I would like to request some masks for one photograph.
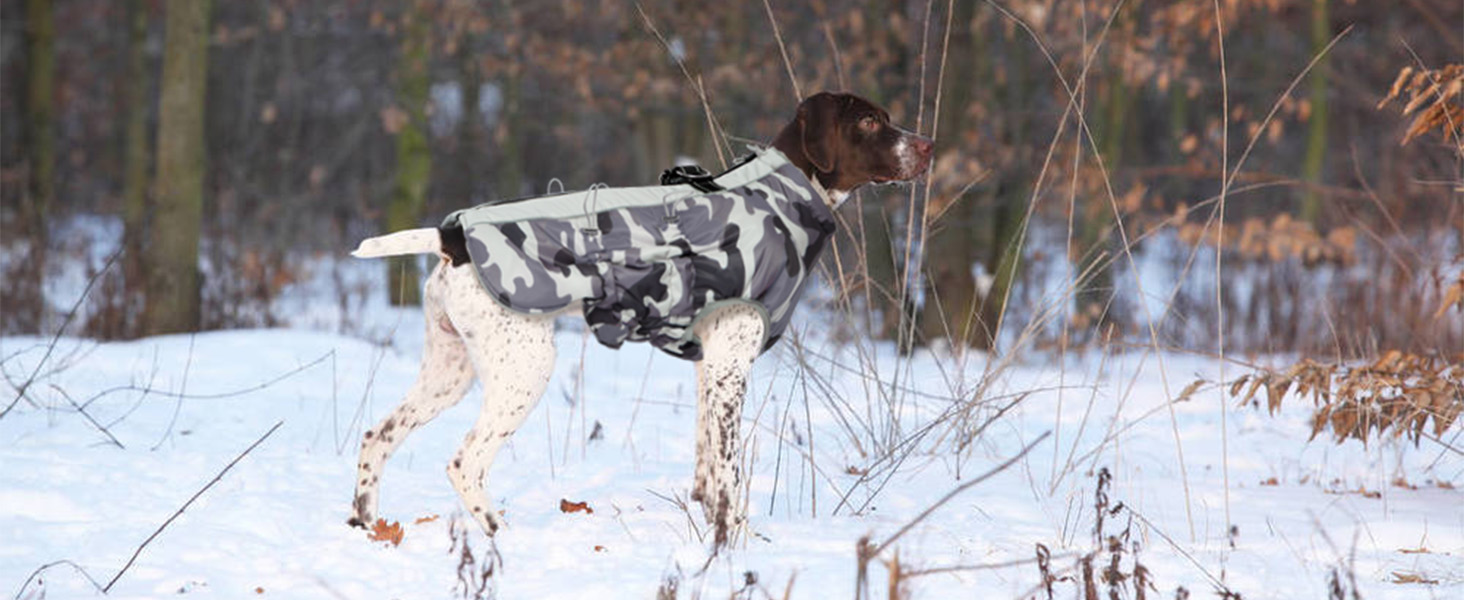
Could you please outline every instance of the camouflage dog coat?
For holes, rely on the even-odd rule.
[[[810,273],[836,226],[823,190],[775,149],[769,148],[713,180],[722,191],[703,192],[688,184],[623,188],[601,188],[504,203],[491,203],[451,213],[442,227],[463,227],[469,257],[482,285],[502,306],[526,314],[552,313],[580,300],[586,321],[600,342],[615,349],[626,341],[648,341],[669,354],[692,361],[702,358],[701,344],[692,327],[708,309],[730,302],[745,302],[757,307],[765,319],[763,350],[770,348],[785,330]]]

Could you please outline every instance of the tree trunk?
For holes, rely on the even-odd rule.
[[[1329,79],[1326,63],[1324,59],[1316,65],[1311,77],[1310,94],[1311,110],[1307,145],[1303,168],[1303,179],[1310,184],[1320,183],[1324,174],[1327,138],[1328,114],[1327,88]],[[1321,52],[1331,40],[1331,31],[1328,10],[1328,0],[1313,0],[1311,39],[1312,56]],[[1300,219],[1317,227],[1321,212],[1321,197],[1314,187],[1307,187],[1303,197]]]
[[[458,159],[459,171],[458,176],[462,177],[460,197],[449,198],[449,202],[454,206],[467,206],[477,203],[480,192],[480,170],[484,163],[481,150],[484,137],[482,117],[479,107],[481,100],[482,72],[474,38],[468,37],[460,47],[460,84],[462,88],[462,120],[459,130]]]
[[[129,37],[124,90],[125,101],[123,219],[124,227],[124,249],[122,264],[125,286],[124,297],[125,314],[132,315],[132,307],[145,306],[140,302],[144,293],[144,243],[147,238],[146,216],[148,208],[147,194],[149,165],[147,124],[148,110],[149,75],[145,48],[149,17],[146,0],[128,0]],[[126,321],[113,334],[128,338],[137,335],[137,324],[133,318],[123,317]]]
[[[1076,324],[1081,329],[1100,329],[1114,320],[1113,298],[1115,287],[1113,268],[1121,251],[1112,236],[1115,225],[1114,209],[1106,195],[1090,199],[1087,207],[1074,207],[1081,215],[1077,228],[1077,240],[1074,272],[1080,276],[1087,274],[1088,278],[1077,283],[1075,290]],[[1127,56],[1121,49],[1115,57],[1119,62],[1107,78],[1106,86],[1099,96],[1096,112],[1102,115],[1097,143],[1103,164],[1111,177],[1118,172],[1128,138],[1127,125],[1135,96],[1126,81],[1122,62]],[[1127,39],[1132,26],[1131,17],[1120,16],[1116,28]]]
[[[964,200],[957,198],[951,200],[955,205],[945,212],[940,223],[930,223],[931,231],[925,251],[927,291],[920,327],[926,339],[947,338],[953,347],[989,347],[989,334],[980,322],[982,298],[972,274],[972,265],[980,259],[980,246],[990,241],[978,232],[983,229],[982,204],[970,198]],[[961,133],[970,127],[966,114],[973,97],[973,82],[986,80],[978,74],[978,59],[984,56],[976,47],[974,2],[958,2],[954,7],[948,56],[950,76],[946,77],[946,86],[939,116],[939,137],[960,143]],[[994,265],[988,264],[988,270],[994,270]]]
[[[400,109],[406,112],[407,118],[397,137],[397,160],[395,184],[387,212],[387,231],[393,231],[418,227],[430,179],[431,159],[426,130],[426,109],[429,88],[430,26],[427,16],[415,10],[410,10],[397,71],[397,96]],[[388,261],[389,292],[392,305],[420,305],[420,258],[416,256],[394,257]]]
[[[45,305],[42,287],[46,261],[48,215],[54,198],[54,154],[55,42],[53,10],[50,0],[27,0],[25,33],[27,50],[25,112],[23,143],[27,164],[28,184],[21,195],[17,239],[27,240],[26,253],[10,276],[16,278],[0,290],[0,303],[5,314],[3,331],[40,333]]]
[[[496,145],[499,150],[497,165],[497,190],[499,198],[513,198],[523,194],[524,171],[524,162],[522,154],[520,112],[522,74],[511,69],[502,82],[502,106],[496,128]]]
[[[981,299],[980,330],[973,330],[972,340],[977,347],[988,349],[996,349],[1000,330],[1005,327],[1003,322],[1010,303],[1010,293],[1019,275],[1023,248],[1015,243],[1026,215],[1027,204],[1030,200],[1030,188],[1023,180],[1021,185],[998,187],[997,204],[991,219],[993,230],[991,238],[992,248],[989,253],[993,267],[992,284],[985,297]]]
[[[26,143],[29,166],[29,192],[25,207],[26,226],[32,228],[32,232],[44,242],[46,219],[55,196],[54,179],[55,155],[54,119],[55,107],[55,37],[54,14],[51,0],[27,0],[26,38],[28,50],[26,120]]]
[[[205,101],[207,82],[207,57],[211,0],[168,0],[166,4],[166,31],[157,141],[156,205],[151,236],[146,252],[147,300],[144,315],[144,333],[148,335],[194,331],[200,322],[199,237],[202,215],[205,156]]]

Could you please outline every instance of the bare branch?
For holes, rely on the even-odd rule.
[[[279,421],[229,463],[211,480],[196,492],[146,539],[138,546],[125,565],[118,572],[101,590],[105,595],[135,561],[144,548],[206,491],[219,481],[234,466],[253,450],[261,444],[279,428],[283,425],[284,421]]]

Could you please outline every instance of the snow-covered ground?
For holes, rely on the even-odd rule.
[[[694,458],[694,377],[692,366],[636,344],[616,353],[597,345],[571,324],[559,334],[559,367],[545,399],[496,462],[488,487],[510,525],[492,542],[462,519],[475,568],[494,562],[490,584],[501,598],[653,598],[668,577],[677,579],[680,598],[725,598],[756,580],[746,598],[854,598],[859,539],[881,543],[949,492],[1051,432],[1014,466],[956,496],[906,533],[869,566],[870,590],[884,598],[889,557],[911,571],[1029,561],[1040,544],[1051,550],[1053,573],[1074,569],[1076,556],[1093,551],[1094,493],[1100,468],[1113,474],[1107,534],[1124,533],[1164,598],[1183,585],[1195,597],[1211,597],[1219,584],[1247,598],[1326,598],[1333,570],[1364,599],[1464,598],[1464,458],[1435,444],[1308,442],[1311,414],[1305,401],[1290,401],[1278,415],[1235,406],[1209,387],[1169,410],[1167,401],[1197,377],[1219,379],[1218,361],[1145,352],[1057,357],[1030,352],[1008,366],[926,352],[900,359],[890,347],[841,345],[825,340],[826,318],[806,309],[799,320],[802,349],[786,340],[757,363],[745,413],[751,530],[745,542],[710,560],[699,508],[684,510]],[[155,537],[111,590],[109,597],[460,598],[461,545],[450,531],[460,506],[443,467],[476,416],[480,390],[408,439],[383,476],[381,512],[406,530],[399,547],[373,541],[346,525],[360,432],[390,410],[415,376],[424,327],[420,315],[367,302],[358,317],[390,345],[301,329],[234,331],[101,344],[70,338],[0,338],[0,365],[12,386],[39,372],[25,397],[0,422],[0,595],[34,598],[91,597],[126,564],[136,549],[186,501],[276,423],[284,423]],[[1039,569],[1027,562],[1013,566],[943,571],[905,579],[913,598],[1013,598],[1038,593]],[[983,407],[964,419],[949,416],[979,394]],[[562,513],[559,501],[586,502],[595,512]],[[1081,597],[1073,582],[1057,582],[1055,598]],[[898,464],[880,460],[903,440]],[[0,409],[17,397],[0,383]],[[1133,555],[1126,552],[1120,569],[1133,572]]]

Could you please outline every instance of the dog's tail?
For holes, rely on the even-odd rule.
[[[352,255],[359,258],[368,258],[440,252],[441,246],[440,236],[437,228],[420,228],[364,239]]]

